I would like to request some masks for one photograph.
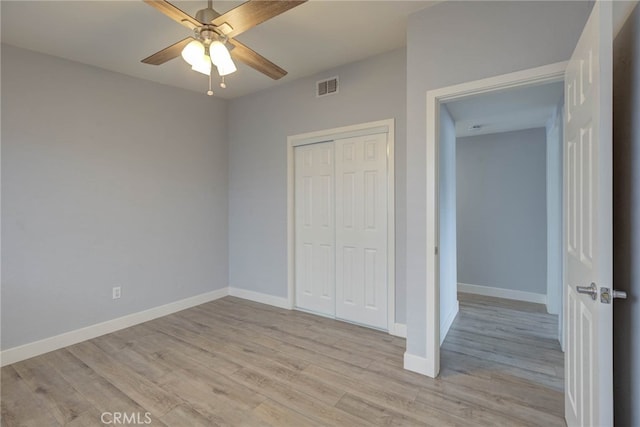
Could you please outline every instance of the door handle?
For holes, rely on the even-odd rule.
[[[612,297],[615,299],[627,299],[627,293],[624,291],[613,290],[612,293]]]
[[[603,288],[605,287],[601,288],[601,302],[606,304],[610,304],[612,299],[625,299],[627,298],[627,294],[625,291],[611,290],[608,288]]]
[[[598,294],[598,290],[596,284],[592,282],[589,287],[585,286],[576,286],[577,293],[578,292],[584,294],[590,295],[593,300],[596,300]]]

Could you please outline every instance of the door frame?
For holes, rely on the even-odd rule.
[[[439,178],[438,150],[439,138],[440,104],[470,96],[508,89],[564,81],[564,73],[568,62],[564,61],[543,66],[464,83],[427,91],[426,96],[426,245],[427,249],[426,262],[427,275],[426,280],[426,358],[420,363],[413,363],[405,357],[405,368],[435,378],[440,371],[440,289],[438,256],[439,236],[438,198]]]
[[[394,170],[395,136],[395,118],[388,119],[293,135],[287,137],[287,256],[288,272],[287,279],[288,285],[287,302],[289,309],[295,309],[295,176],[295,164],[294,149],[298,146],[331,141],[338,139],[381,133],[387,133],[387,183],[388,189],[387,198],[387,294],[388,332],[393,335],[404,337],[406,333],[405,325],[397,324],[395,320],[395,243],[395,174]]]

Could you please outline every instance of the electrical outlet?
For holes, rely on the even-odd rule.
[[[121,296],[121,287],[119,286],[117,286],[112,288],[112,299],[119,299]]]

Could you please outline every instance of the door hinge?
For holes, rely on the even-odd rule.
[[[438,252],[438,246],[435,246],[435,255],[438,255],[439,250]]]

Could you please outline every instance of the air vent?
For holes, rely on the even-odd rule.
[[[329,79],[316,82],[316,90],[317,88],[316,96],[321,97],[337,93],[338,91],[338,77],[334,77]]]

